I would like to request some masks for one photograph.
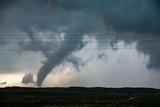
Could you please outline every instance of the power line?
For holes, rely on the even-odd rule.
[[[121,48],[115,47],[113,48],[105,48],[101,49],[103,48],[99,49],[94,48],[92,49],[93,48],[85,49],[80,49],[81,50],[102,50],[115,49],[140,49],[138,48],[143,49],[160,49],[160,47],[145,47],[131,48]],[[12,51],[17,50],[36,50],[34,51],[38,50],[37,51],[41,50],[45,50],[56,51],[54,50],[58,51],[63,50],[61,51],[65,50],[64,51],[79,50],[79,49],[47,49],[48,48],[45,49],[41,48],[43,49],[38,48],[40,49],[35,49],[29,48],[31,49],[27,48],[29,49],[20,49],[16,48],[18,49],[0,49],[1,50],[5,50],[3,51],[8,50],[12,50],[10,51],[14,50]]]

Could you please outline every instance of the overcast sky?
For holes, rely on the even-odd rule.
[[[1,83],[0,87],[11,86],[16,86],[53,87],[62,86],[60,87],[77,86],[94,87],[98,86],[103,87],[145,87],[160,88],[160,62],[159,58],[160,54],[160,4],[159,0],[105,0],[28,0],[0,0],[0,83]],[[33,80],[30,84],[22,82],[25,75],[30,73],[34,75],[26,78],[26,79]]]

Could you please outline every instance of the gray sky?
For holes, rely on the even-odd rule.
[[[130,1],[126,0],[73,0],[34,0],[36,1],[28,0],[29,1],[21,0],[0,0],[1,3],[0,8],[0,74],[0,81],[11,81],[7,75],[19,75],[14,83],[7,83],[10,85],[18,85],[22,87],[21,80],[26,73],[33,73],[38,86],[68,86],[72,85],[85,86],[121,87],[147,87],[160,88],[159,82],[160,78],[159,73],[160,65],[160,61],[158,58],[160,54],[160,19],[159,21],[160,15],[160,4],[158,0],[134,0]],[[32,84],[32,86],[36,86],[36,84]]]

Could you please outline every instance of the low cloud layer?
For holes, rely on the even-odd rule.
[[[25,84],[34,83],[35,82],[33,78],[33,74],[29,73],[30,74],[25,74],[22,80],[22,83]]]

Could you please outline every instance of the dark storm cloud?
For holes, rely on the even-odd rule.
[[[138,42],[137,47],[139,51],[150,56],[150,61],[148,64],[148,68],[160,68],[160,62],[158,58],[160,54],[159,46],[160,28],[160,5],[158,0],[113,0],[33,0],[27,0],[29,1],[22,0],[18,0],[10,2],[9,0],[5,1],[1,0],[0,23],[0,28],[11,27],[15,27],[21,31],[21,33],[28,35],[29,39],[26,44],[22,42],[21,49],[36,51],[41,51],[45,56],[47,58],[40,70],[38,74],[37,81],[37,85],[40,86],[47,75],[54,68],[59,65],[65,60],[73,63],[78,66],[80,65],[68,55],[72,55],[73,52],[80,50],[85,46],[83,39],[85,38],[84,35],[88,35],[96,38],[97,42],[101,43],[105,39],[101,39],[101,36],[104,36],[106,40],[112,40],[110,46],[114,47],[119,40],[123,40],[127,43],[132,42]],[[61,42],[48,44],[40,39],[38,34],[45,31],[44,38],[48,40],[48,37],[45,36],[46,32],[50,32],[54,34],[49,34],[50,41],[52,41],[51,37],[52,38],[57,38],[56,34],[61,35],[59,34],[64,33]],[[112,31],[116,32],[113,34],[109,33]],[[68,60],[69,57],[73,60]]]
[[[148,32],[157,33],[160,31],[157,31],[159,28],[160,27],[158,23],[160,22],[158,17],[156,16],[159,16],[159,10],[153,6],[160,2],[157,0],[144,0],[138,1],[140,0],[134,0],[130,1],[126,0],[120,1],[122,0],[113,0],[115,1],[109,0],[79,0],[75,1],[71,0],[61,0],[57,1],[53,0],[54,1],[49,2],[54,6],[60,5],[61,7],[70,11],[80,10],[85,12],[89,14],[91,13],[95,13],[96,15],[100,15],[104,20],[106,24],[106,26],[110,26],[117,31],[122,32],[126,32],[124,31],[131,32],[142,32],[140,33]]]

